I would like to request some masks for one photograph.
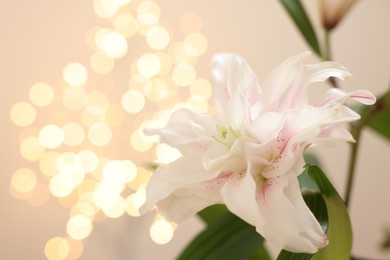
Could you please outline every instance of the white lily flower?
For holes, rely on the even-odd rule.
[[[165,128],[148,130],[148,134],[158,134],[161,141],[179,150],[183,156],[166,166],[157,169],[146,188],[146,201],[140,211],[145,212],[156,206],[161,214],[171,221],[180,222],[192,216],[202,209],[214,204],[224,203],[230,211],[255,227],[258,233],[275,245],[290,251],[313,253],[328,244],[326,235],[304,201],[302,196],[297,178],[304,168],[303,152],[309,145],[335,141],[353,141],[351,134],[344,128],[344,123],[359,119],[359,115],[344,105],[346,100],[352,99],[365,104],[373,104],[376,97],[366,90],[345,93],[337,89],[331,89],[313,105],[308,104],[307,86],[311,83],[325,80],[330,77],[345,78],[350,74],[345,68],[334,62],[322,62],[318,64],[304,65],[302,61],[310,53],[304,53],[288,59],[273,71],[261,90],[255,75],[242,57],[232,54],[221,54],[214,57],[212,64],[212,72],[215,83],[213,87],[213,99],[219,111],[219,115],[207,115],[184,109],[175,112]]]

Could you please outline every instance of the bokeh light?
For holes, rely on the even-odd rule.
[[[35,172],[27,168],[21,168],[14,172],[11,179],[11,184],[12,188],[19,192],[24,193],[30,192],[34,189],[37,182],[37,178]]]
[[[102,43],[102,51],[104,51],[109,57],[116,58],[120,58],[124,56],[127,52],[128,48],[127,41],[123,35],[117,32],[108,32],[104,37]]]
[[[40,83],[36,83],[30,87],[29,92],[29,98],[32,103],[37,106],[42,107],[49,105],[53,100],[54,98],[54,91],[52,87],[48,84],[43,82],[38,82]]]
[[[145,100],[144,96],[141,91],[135,90],[128,90],[122,97],[121,101],[122,107],[126,112],[133,114],[140,112],[144,108],[145,104]]]
[[[139,59],[137,63],[137,67],[141,75],[145,77],[150,78],[157,75],[159,72],[161,68],[161,62],[159,58],[154,54],[143,54]]]
[[[196,71],[192,65],[188,63],[178,63],[173,69],[172,73],[172,77],[175,83],[180,86],[184,87],[188,86],[195,80],[196,76]]]
[[[54,149],[58,147],[63,143],[64,139],[64,133],[60,127],[56,125],[46,125],[40,130],[39,135],[39,142],[45,147],[50,149]]]
[[[66,65],[63,71],[63,77],[65,82],[72,86],[79,86],[83,85],[87,81],[88,75],[88,73],[86,69],[82,64],[78,63],[71,63],[67,65]]]
[[[112,131],[110,127],[104,123],[96,123],[92,125],[91,125],[88,130],[88,138],[91,143],[96,146],[103,146],[107,145],[110,141],[112,137]]]
[[[124,37],[129,38],[133,36],[137,31],[137,20],[130,14],[123,14],[116,17],[113,24],[114,30],[122,34]]]
[[[45,244],[45,250],[44,248],[45,256],[50,260],[54,260],[65,259],[68,257],[70,248],[68,241],[64,238],[60,237],[55,237],[51,239]]]
[[[185,39],[184,42],[184,50],[190,55],[196,57],[201,55],[204,54],[207,48],[208,44],[207,38],[202,34],[197,32],[189,34]]]
[[[152,26],[146,35],[146,39],[147,43],[150,47],[151,48],[155,50],[161,50],[167,47],[170,41],[170,37],[169,33],[164,27],[160,26]]]
[[[83,127],[79,124],[74,122],[70,122],[70,123],[65,124],[62,129],[63,134],[64,136],[64,140],[63,138],[64,144],[65,144],[69,146],[76,146],[80,145],[83,141],[85,137],[85,132]]]
[[[158,244],[165,244],[169,242],[172,239],[174,232],[173,226],[168,222],[165,220],[158,220],[153,223],[153,224],[150,229],[150,235],[153,241]]]
[[[92,229],[92,225],[91,221],[87,216],[81,215],[77,215],[70,218],[67,224],[66,229],[69,236],[74,239],[80,240],[85,238],[91,233]]]
[[[108,56],[105,52],[101,51],[96,51],[91,57],[90,63],[92,68],[96,73],[101,74],[106,74],[110,73],[113,69],[115,64],[115,62],[113,58]]]
[[[45,150],[44,146],[42,145],[37,137],[32,136],[25,139],[21,142],[20,147],[20,152],[21,154],[26,160],[31,161],[35,161],[39,160],[42,155],[44,154]]]
[[[14,124],[18,126],[24,127],[29,125],[33,123],[36,117],[36,111],[34,107],[28,103],[24,102],[19,102],[12,106],[10,113],[10,117]]]
[[[71,110],[77,110],[82,108],[85,106],[87,99],[86,93],[84,89],[77,87],[69,87],[64,90],[62,97],[62,100],[66,108],[67,108]]]
[[[208,43],[206,36],[202,33],[202,18],[192,10],[181,15],[179,21],[179,29],[183,35],[177,35],[175,28],[161,20],[161,10],[156,2],[148,0],[93,0],[94,12],[105,25],[92,27],[86,34],[86,42],[91,51],[88,67],[76,62],[67,64],[62,71],[63,79],[53,83],[38,82],[29,87],[28,102],[18,102],[10,109],[10,117],[14,125],[23,127],[19,136],[20,154],[26,161],[38,163],[38,169],[20,168],[13,173],[9,187],[11,195],[35,207],[46,203],[50,195],[54,196],[62,207],[69,208],[69,219],[66,226],[67,237],[54,237],[45,244],[45,254],[48,259],[76,259],[81,256],[84,246],[82,241],[92,232],[93,224],[109,218],[118,218],[125,214],[134,217],[140,216],[139,209],[145,200],[145,186],[150,178],[152,169],[139,167],[140,160],[156,163],[169,163],[181,156],[180,151],[159,142],[158,136],[150,136],[143,133],[146,128],[159,128],[165,126],[173,111],[183,107],[204,112],[208,111],[208,101],[211,96],[211,84],[206,79],[198,78],[196,68],[199,58],[207,51]],[[157,244],[169,243],[173,235],[175,224],[158,217],[150,229],[150,235]],[[129,68],[128,86],[122,87],[116,77],[118,70]],[[143,49],[130,47],[140,36],[144,42]]]

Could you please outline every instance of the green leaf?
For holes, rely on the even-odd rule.
[[[225,205],[221,204],[217,204],[208,207],[204,209],[197,214],[206,224],[210,224],[211,223],[216,219],[221,216],[227,213],[228,211],[227,207]]]
[[[312,178],[308,176],[307,172],[307,168],[305,168],[303,172],[303,173],[298,176],[298,179],[301,189],[309,189],[319,191],[319,188],[315,182]],[[305,153],[304,155],[304,159],[306,163],[307,164],[311,164],[320,165],[319,159],[313,154],[311,153]]]
[[[285,8],[292,19],[303,36],[306,41],[312,49],[318,56],[322,57],[316,34],[311,22],[300,0],[280,0],[282,4]]]
[[[369,118],[368,125],[378,133],[382,135],[384,137],[389,141],[390,141],[390,88],[387,93],[385,93],[382,97],[378,99],[376,104],[370,107],[368,107]],[[365,115],[362,115],[362,121],[364,116]]]
[[[326,176],[318,166],[308,166],[308,175],[313,178],[319,187],[326,205],[328,217],[328,226],[327,235],[329,240],[329,244],[314,255],[314,259],[322,260],[323,259],[350,259],[350,254],[352,247],[352,229],[348,211],[342,199],[336,190]]]
[[[180,260],[200,260],[198,259],[229,260],[244,259],[249,257],[255,253],[263,244],[264,239],[256,232],[254,227],[248,224],[228,211],[213,220],[209,223],[205,230],[200,233],[185,249],[178,258]]]

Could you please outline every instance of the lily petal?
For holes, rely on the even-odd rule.
[[[314,105],[318,107],[330,105],[336,102],[343,104],[350,98],[360,103],[367,105],[371,105],[375,103],[376,101],[376,97],[370,92],[366,90],[359,90],[348,93],[342,90],[333,88],[327,91]]]
[[[276,178],[268,179],[266,184],[258,188],[257,193],[257,199],[264,221],[264,225],[256,227],[259,233],[261,234],[272,243],[292,252],[301,252],[314,253],[319,249],[327,245],[328,240],[324,232],[312,213],[306,205],[301,194],[298,182],[296,178],[296,172],[291,174],[280,176]]]
[[[145,132],[149,135],[160,135],[160,141],[164,142],[178,149],[183,154],[196,151],[205,151],[214,141],[211,137],[212,133],[216,131],[216,119],[208,115],[194,112],[190,110],[182,109],[174,112],[165,128],[157,129],[146,129]]]
[[[227,181],[220,191],[222,200],[226,205],[230,211],[248,223],[254,226],[258,225],[263,222],[256,200],[256,184],[251,175],[249,174],[240,173],[235,175]]]
[[[229,118],[229,122],[233,128],[238,129],[240,128],[243,122],[251,117],[251,109],[257,100],[260,94],[260,89],[255,75],[248,64],[241,56],[233,54],[226,53],[214,56],[211,66],[212,73],[214,81],[213,88],[213,95],[214,101],[221,114],[227,115]]]

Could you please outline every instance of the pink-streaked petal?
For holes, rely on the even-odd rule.
[[[254,226],[259,225],[263,222],[256,200],[256,184],[251,175],[252,174],[239,173],[232,176],[225,184],[220,191],[222,200],[226,205],[230,211],[248,223]]]
[[[257,231],[272,243],[280,247],[293,252],[315,253],[319,249],[327,245],[328,240],[324,232],[312,213],[306,205],[303,199],[295,173],[290,173],[292,174],[280,176],[276,178],[268,179],[266,184],[257,188],[257,200],[264,222],[263,226],[257,226]]]
[[[375,103],[376,101],[376,97],[370,92],[366,90],[359,90],[348,93],[342,90],[333,88],[327,91],[314,105],[314,106],[318,107],[330,105],[337,102],[343,104],[350,98],[360,103],[367,105],[371,105]]]
[[[225,53],[223,54],[215,55],[211,65],[214,82],[213,87],[213,95],[214,101],[220,112],[222,114],[229,118],[228,122],[234,129],[239,129],[244,121],[250,119],[252,107],[257,100],[260,94],[260,89],[257,82],[257,78],[248,64],[241,56],[233,54]]]
[[[302,62],[303,59],[310,55],[310,52],[306,52],[290,57],[274,69],[269,75],[264,83],[263,88],[263,92],[261,96],[259,101],[262,111],[276,111],[276,108],[279,106],[281,98],[286,95],[285,94],[294,84],[299,76],[301,75],[303,67]]]

